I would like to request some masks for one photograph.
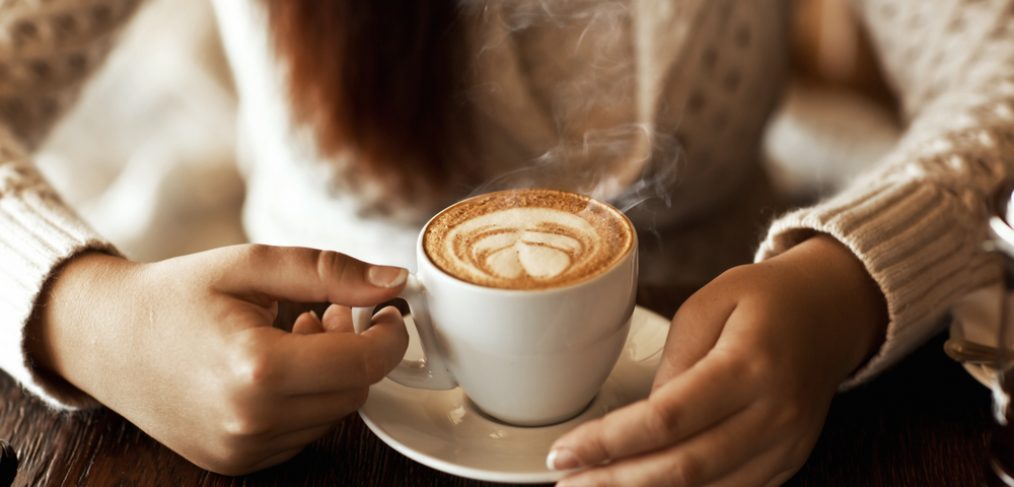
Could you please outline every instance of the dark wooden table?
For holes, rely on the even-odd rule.
[[[285,464],[245,477],[230,478],[203,471],[161,445],[110,410],[71,415],[55,413],[19,389],[11,378],[0,372],[0,438],[6,438],[18,451],[21,463],[15,485],[86,485],[95,486],[138,485],[208,486],[231,485],[301,485],[462,486],[483,484],[441,473],[407,459],[375,438],[356,415],[346,418],[334,431]],[[984,461],[990,424],[988,392],[942,353],[943,337],[937,337],[883,376],[855,390],[840,395],[834,400],[825,429],[810,459],[789,486],[936,486],[947,487],[978,486],[984,477]],[[642,292],[641,301],[662,313],[672,312],[671,293]]]

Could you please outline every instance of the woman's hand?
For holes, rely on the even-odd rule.
[[[836,388],[878,347],[887,319],[884,298],[859,261],[841,244],[827,236],[816,236],[766,262],[734,268],[715,279],[686,301],[673,319],[662,362],[649,398],[581,426],[556,442],[550,457],[558,469],[592,466],[560,482],[560,486],[711,486],[734,487],[780,485],[803,465],[817,439]]]
[[[370,385],[382,379],[401,359],[408,343],[400,314],[391,308],[375,316],[375,324],[360,336],[351,332],[349,308],[332,305],[321,320],[309,312],[298,317],[291,333],[272,327],[279,300],[336,303],[347,306],[372,306],[397,296],[408,273],[400,268],[372,266],[337,253],[306,249],[246,245],[224,248],[150,264],[137,264],[101,254],[89,254],[73,259],[55,280],[34,331],[38,347],[33,352],[40,363],[115,411],[164,444],[201,467],[224,474],[240,474],[271,466],[295,455],[364,402]]]

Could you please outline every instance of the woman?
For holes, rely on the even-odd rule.
[[[335,249],[369,260],[411,266],[411,241],[426,216],[480,185],[551,185],[582,191],[620,202],[648,200],[630,211],[639,227],[666,235],[691,232],[751,183],[760,130],[783,85],[786,3],[632,0],[616,2],[215,2],[240,97],[240,152],[249,177],[244,225],[254,241]],[[1014,132],[1014,43],[1010,2],[870,0],[856,3],[911,122],[897,148],[852,187],[829,200],[775,220],[753,263],[731,269],[698,290],[676,313],[651,397],[581,427],[558,441],[547,460],[552,468],[592,467],[561,482],[568,485],[772,485],[788,479],[809,455],[835,391],[876,374],[938,329],[938,318],[957,297],[998,277],[996,262],[980,249],[986,198],[1008,174]],[[383,376],[405,349],[404,333],[395,314],[379,314],[375,335],[347,334],[347,306],[379,303],[398,292],[406,274],[399,268],[369,266],[336,253],[286,247],[249,246],[220,249],[152,264],[128,263],[74,217],[32,171],[28,152],[99,55],[107,35],[127,18],[133,1],[67,0],[46,7],[4,6],[11,20],[0,59],[17,71],[2,80],[5,136],[0,196],[4,317],[2,366],[30,389],[61,408],[102,402],[198,465],[227,474],[250,471],[287,460],[363,400],[367,385]],[[334,302],[325,315],[301,314],[290,334],[270,327],[280,300]],[[53,23],[57,12],[77,21]]]

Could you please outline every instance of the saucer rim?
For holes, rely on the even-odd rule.
[[[516,483],[527,484],[550,483],[561,480],[568,472],[564,471],[556,472],[552,471],[544,472],[522,473],[499,472],[492,470],[464,466],[419,452],[396,440],[383,429],[360,411],[359,416],[371,431],[387,445],[399,453],[420,464],[439,471],[453,475],[474,480],[502,483]]]
[[[963,338],[969,335],[967,331],[971,327],[971,323],[981,323],[981,320],[971,319],[976,316],[975,311],[980,310],[992,300],[1010,299],[1014,294],[1010,291],[1006,290],[1001,283],[998,283],[974,290],[952,305],[946,319],[948,336]],[[976,381],[988,389],[992,389],[995,381],[995,374],[992,368],[985,366],[958,361],[963,369]],[[988,346],[995,346],[996,340],[986,340],[981,343]],[[992,327],[998,327],[1000,323],[994,323]]]
[[[374,434],[385,444],[399,453],[420,464],[439,471],[453,475],[474,480],[502,483],[536,484],[541,483],[555,483],[571,472],[567,471],[522,472],[505,472],[462,465],[418,451],[397,440],[382,427],[369,418],[362,408],[358,412],[359,416],[370,431]],[[637,305],[634,310],[648,314],[643,323],[649,324],[657,320],[659,325],[669,322],[663,316],[643,306]],[[387,382],[391,380],[385,378],[382,382]],[[391,381],[391,385],[399,385]]]
[[[991,371],[988,367],[981,365],[973,364],[965,362],[959,362],[965,372],[977,382],[988,389],[992,389],[992,375]],[[956,329],[958,333],[963,333],[964,321],[958,317],[952,316],[950,320],[950,324],[948,328],[948,334],[953,337]]]

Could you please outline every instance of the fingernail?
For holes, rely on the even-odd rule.
[[[405,281],[408,275],[407,270],[402,268],[386,266],[371,266],[367,272],[367,279],[369,283],[375,286],[385,288],[393,288],[402,285]]]
[[[566,470],[578,468],[582,465],[577,457],[571,450],[564,448],[557,448],[559,449],[554,449],[548,454],[546,464],[550,470]]]
[[[308,313],[314,318],[319,321],[320,319],[320,318],[317,313],[313,310],[309,310]]]

